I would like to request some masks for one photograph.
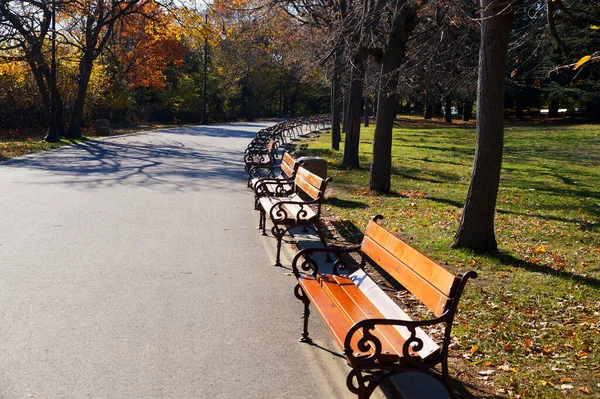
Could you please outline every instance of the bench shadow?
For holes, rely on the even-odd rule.
[[[360,209],[367,209],[368,207],[367,203],[361,202],[348,200],[344,200],[336,197],[331,196],[333,197],[327,197],[327,199],[326,204],[333,205],[341,208]]]
[[[342,238],[347,242],[354,244],[360,243],[364,235],[364,233],[349,220],[334,220],[331,224]]]
[[[515,257],[509,254],[501,252],[495,255],[487,255],[491,258],[496,260],[502,264],[508,266],[517,267],[532,272],[545,274],[562,279],[572,281],[592,287],[590,288],[600,289],[600,279],[582,276],[571,272],[558,270],[523,260]]]

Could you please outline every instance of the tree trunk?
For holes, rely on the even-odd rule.
[[[77,92],[70,119],[68,129],[65,136],[70,139],[79,139],[82,137],[81,132],[81,127],[83,119],[83,113],[89,80],[92,72],[93,59],[90,54],[84,54],[80,62],[78,82],[77,83]]]
[[[425,120],[431,120],[433,116],[433,107],[431,103],[429,102],[427,102],[425,106],[424,117]]]
[[[368,95],[365,95],[364,98],[364,127],[369,127],[369,99]]]
[[[472,114],[473,102],[469,100],[465,100],[463,104],[463,121],[468,121],[472,118]]]
[[[515,90],[515,103],[514,107],[515,115],[516,118],[521,120],[524,119],[524,111],[522,95],[519,90]]]
[[[361,103],[363,86],[364,68],[364,56],[359,52],[354,58],[352,70],[352,75],[350,91],[348,97],[348,109],[346,121],[347,127],[342,165],[351,168],[360,168],[359,159],[360,125],[361,119]]]
[[[410,7],[404,7],[402,1],[398,4],[393,16],[389,35],[386,42],[379,80],[378,107],[374,138],[372,163],[370,173],[370,190],[383,193],[389,193],[391,189],[391,167],[392,135],[397,97],[398,76],[397,71],[403,60],[409,35],[415,27],[417,22],[416,15]]]
[[[444,113],[445,119],[446,124],[447,123],[452,123],[452,97],[449,95],[445,97]]]
[[[332,149],[339,150],[339,144],[341,140],[340,121],[341,123],[340,117],[342,112],[343,102],[341,82],[341,76],[343,65],[342,66],[343,48],[337,47],[334,53],[334,70],[333,70],[331,107],[332,115],[331,114],[332,132]]]
[[[439,118],[442,117],[442,113],[443,107],[441,102],[434,102],[433,107],[433,112],[434,116]]]
[[[554,99],[551,99],[549,107],[548,118],[558,118],[559,116],[558,110],[559,108],[559,104],[558,100],[553,98]]]
[[[502,161],[504,129],[503,121],[504,115],[504,77],[507,54],[509,28],[513,13],[510,6],[512,0],[481,0],[482,11],[477,106],[477,138],[474,165],[465,205],[458,230],[452,243],[453,248],[462,247],[485,252],[497,252],[497,244],[494,232],[494,218]]]
[[[349,95],[348,90],[344,90],[343,93],[343,98],[342,102],[343,106],[342,119],[342,132],[347,134],[348,130],[348,117]]]

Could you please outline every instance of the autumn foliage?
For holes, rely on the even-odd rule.
[[[167,15],[159,9],[156,4],[152,3],[146,6],[143,14],[135,14],[121,20],[116,32],[115,39],[110,48],[112,57],[116,71],[116,78],[133,87],[146,87],[158,89],[165,89],[165,71],[171,66],[179,67],[183,66],[184,48],[181,42],[181,31]],[[153,15],[152,19],[145,17],[145,15]]]

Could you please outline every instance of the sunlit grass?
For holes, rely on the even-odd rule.
[[[462,308],[454,330],[461,348],[452,355],[474,382],[487,392],[503,396],[520,395],[524,397],[600,396],[600,218],[600,127],[596,125],[553,125],[509,126],[506,130],[504,160],[495,222],[497,239],[501,252],[499,256],[486,256],[448,248],[456,231],[469,184],[475,143],[475,128],[471,125],[445,125],[402,119],[394,131],[392,196],[373,195],[368,191],[369,169],[372,149],[373,127],[361,130],[361,170],[347,170],[340,167],[343,151],[331,151],[331,136],[326,132],[303,142],[299,148],[302,155],[325,157],[333,180],[326,209],[327,215],[334,220],[351,222],[362,231],[371,216],[380,213],[386,217],[386,225],[416,247],[456,272],[475,269],[481,276],[471,283],[462,301]],[[486,379],[477,372],[483,370],[496,370]]]

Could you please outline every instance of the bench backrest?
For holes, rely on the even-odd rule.
[[[378,224],[377,220],[381,217],[377,217],[370,221],[365,232],[361,248],[362,252],[382,268],[423,303],[435,314],[439,317],[450,306],[455,290],[460,281],[458,276],[445,268],[410,246]]]
[[[283,156],[280,167],[282,172],[284,176],[288,177],[292,177],[293,176],[295,171],[296,161],[290,154],[286,152]]]
[[[297,189],[299,189],[307,195],[314,200],[318,200],[323,198],[327,183],[331,179],[324,179],[309,171],[305,167],[300,166],[297,171],[295,177],[294,182]]]

